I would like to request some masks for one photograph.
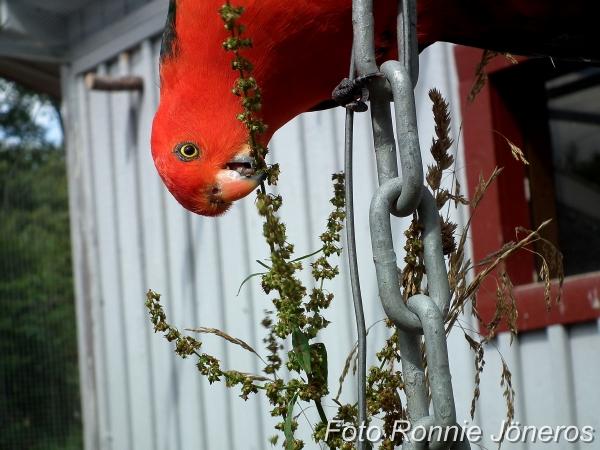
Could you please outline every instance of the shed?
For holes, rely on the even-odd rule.
[[[154,168],[149,150],[150,128],[158,100],[158,55],[168,0],[1,0],[0,5],[0,74],[62,98],[68,158],[73,252],[77,304],[80,369],[86,450],[264,449],[275,432],[267,403],[252,396],[246,403],[220,383],[210,386],[198,373],[192,360],[179,360],[170,344],[153,332],[144,304],[148,288],[160,293],[170,321],[179,328],[205,326],[218,328],[260,349],[265,332],[259,324],[272,303],[253,279],[236,295],[243,278],[261,269],[255,261],[268,255],[261,236],[261,223],[250,198],[240,202],[224,218],[203,218],[187,212],[167,193]],[[450,359],[459,423],[478,424],[484,431],[483,446],[494,447],[489,435],[496,435],[506,413],[499,380],[503,357],[514,374],[516,420],[522,424],[539,426],[590,426],[600,430],[600,390],[596,373],[600,367],[600,339],[597,320],[567,326],[559,324],[520,335],[510,347],[508,335],[500,333],[487,353],[479,404],[473,421],[469,414],[474,387],[474,357],[460,331],[449,338]],[[285,200],[282,215],[299,256],[314,251],[330,207],[331,187],[330,174],[341,171],[344,114],[341,109],[304,114],[282,128],[271,141],[271,158],[282,165],[280,192]],[[368,115],[358,115],[356,127],[356,181],[357,239],[367,326],[384,318],[377,292],[369,241],[368,206],[377,185]],[[421,75],[416,94],[421,143],[425,154],[434,133],[428,90],[436,86],[450,102],[458,168],[466,165],[460,132],[462,106],[453,46],[438,43],[421,54]],[[336,343],[329,348],[330,392],[338,389],[335,381],[356,338],[345,254],[340,259],[341,275],[328,289],[337,294],[322,341]],[[215,337],[204,337],[203,350],[220,358],[224,367],[260,374],[259,359]],[[106,93],[86,90],[84,77],[88,73],[142,76],[144,92]],[[382,345],[388,331],[379,323],[369,334],[370,356]],[[406,220],[394,221],[396,248],[401,247]],[[353,403],[355,384],[348,380],[341,400]],[[465,213],[451,210],[460,228],[466,223]],[[534,443],[510,443],[509,448],[530,449]],[[580,301],[598,302],[598,291],[591,290],[591,297]],[[546,444],[552,448],[565,448],[563,441]],[[466,173],[458,171],[463,187],[467,186]],[[584,443],[574,442],[569,448],[586,448]],[[302,436],[310,449],[309,431]],[[468,316],[462,326],[475,326]],[[302,280],[310,287],[309,273]],[[318,171],[311,162],[320,161]]]

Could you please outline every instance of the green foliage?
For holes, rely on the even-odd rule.
[[[79,389],[73,284],[72,275],[65,151],[45,141],[45,130],[35,123],[32,116],[41,105],[51,106],[51,102],[43,97],[4,80],[0,80],[0,166],[0,310],[0,444],[0,449],[69,449],[82,448],[81,424],[79,417]]]
[[[225,380],[229,387],[241,384],[242,398],[263,389],[272,407],[271,415],[280,419],[275,428],[283,434],[285,450],[304,449],[304,442],[293,437],[298,425],[294,411],[299,402],[314,403],[321,420],[312,425],[314,442],[326,444],[330,449],[352,450],[355,442],[346,442],[339,431],[348,426],[357,427],[358,416],[357,405],[338,403],[343,383],[354,360],[356,368],[357,344],[346,360],[337,397],[332,400],[338,407],[332,420],[338,430],[327,435],[328,420],[321,402],[329,394],[326,344],[310,342],[330,323],[323,315],[335,297],[323,289],[324,281],[333,279],[338,273],[338,268],[330,265],[330,256],[340,256],[340,235],[345,217],[344,174],[334,174],[334,208],[328,219],[326,231],[320,236],[322,247],[313,253],[292,259],[295,250],[287,235],[286,226],[277,215],[283,204],[283,197],[266,193],[263,185],[257,193],[256,208],[264,220],[263,235],[270,249],[270,265],[257,260],[268,272],[250,274],[241,284],[256,276],[262,276],[261,286],[266,295],[272,295],[273,311],[267,311],[262,323],[268,332],[263,341],[268,352],[265,362],[256,351],[242,341],[219,330],[204,328],[192,331],[213,333],[257,355],[265,365],[263,371],[269,378],[233,371],[222,371],[216,357],[198,353],[201,343],[168,325],[157,293],[149,292],[147,303],[156,331],[164,332],[167,339],[176,343],[176,352],[184,358],[193,354],[199,358],[198,368],[211,382]],[[538,232],[547,222],[520,242],[508,244],[480,264],[492,264],[467,285],[467,272],[474,267],[469,260],[465,261],[465,242],[471,219],[467,222],[458,245],[455,239],[457,226],[448,216],[440,215],[442,246],[440,250],[448,259],[452,300],[450,313],[445,319],[447,335],[461,315],[468,300],[473,301],[473,313],[490,334],[477,342],[466,333],[471,330],[461,327],[476,354],[476,386],[473,405],[479,396],[479,375],[483,369],[483,346],[493,335],[505,312],[508,325],[516,324],[516,315],[503,305],[505,293],[499,289],[499,303],[497,314],[491,324],[486,325],[477,314],[475,295],[484,277],[510,255],[539,237]],[[239,98],[242,112],[236,117],[244,123],[248,132],[248,142],[258,170],[263,171],[269,184],[277,184],[279,166],[266,166],[265,157],[268,151],[262,144],[260,135],[267,129],[259,117],[261,91],[252,75],[253,65],[241,55],[241,51],[252,47],[252,39],[242,36],[246,28],[238,22],[245,8],[233,6],[228,1],[219,11],[230,35],[223,44],[223,49],[235,53],[230,67],[239,74],[232,91]],[[405,387],[401,372],[397,369],[401,361],[398,331],[394,330],[376,355],[380,365],[370,367],[366,382],[367,426],[376,419],[381,421],[382,434],[378,449],[391,450],[402,444],[402,433],[393,434],[396,420],[406,419],[407,413],[398,393]],[[448,151],[452,145],[448,104],[436,89],[429,92],[433,105],[436,138],[432,142],[431,152],[436,164],[428,167],[427,181],[440,211],[451,199],[455,205],[471,205],[474,212],[486,189],[500,172],[497,168],[486,183],[482,176],[471,202],[460,193],[460,185],[453,174],[453,193],[441,186],[445,171],[452,168],[455,159]],[[426,293],[423,236],[424,228],[415,214],[410,227],[405,233],[406,238],[404,266],[399,272],[399,282],[404,299],[421,292]],[[508,368],[504,363],[501,381],[507,404],[507,426],[514,417],[514,393]],[[303,259],[321,254],[311,265],[313,277],[317,286],[309,294],[297,275],[303,268]],[[477,81],[469,98],[470,104],[485,81],[483,68],[491,58],[486,51],[476,71]],[[425,392],[430,392],[426,345],[421,341],[421,354],[425,377]],[[284,341],[291,337],[292,347],[285,363],[281,353]],[[554,249],[549,249],[551,263],[560,265],[561,255]],[[545,262],[546,298],[549,303],[550,284],[548,266]],[[512,286],[506,275],[502,274],[504,288],[513,299]],[[272,446],[277,444],[281,435],[268,438]],[[280,374],[283,365],[289,371],[284,378]],[[387,328],[394,329],[393,324],[386,318]],[[373,443],[366,442],[366,449],[373,449]],[[559,278],[559,298],[562,283]]]
[[[271,415],[282,419],[275,427],[285,435],[284,447],[289,450],[304,448],[304,442],[293,437],[298,425],[293,414],[294,408],[299,402],[314,402],[321,420],[316,426],[313,437],[316,442],[323,441],[328,421],[320,400],[328,394],[327,350],[324,343],[309,343],[330,323],[323,315],[335,296],[323,289],[324,281],[333,279],[339,272],[338,267],[330,265],[330,256],[340,256],[340,235],[345,217],[345,194],[343,174],[333,174],[334,196],[331,201],[335,208],[328,218],[326,230],[320,237],[322,248],[308,255],[293,258],[294,246],[289,242],[285,225],[277,214],[283,203],[281,196],[266,193],[263,185],[257,193],[256,205],[259,215],[264,218],[263,235],[270,249],[270,265],[259,262],[268,272],[250,275],[242,284],[255,275],[262,275],[261,286],[266,294],[275,294],[272,300],[274,311],[267,311],[262,324],[269,332],[264,340],[268,354],[263,370],[270,378],[221,369],[218,359],[198,351],[202,343],[189,336],[185,336],[166,322],[166,317],[160,301],[160,295],[150,291],[146,305],[149,309],[155,332],[163,332],[168,340],[175,342],[177,353],[184,358],[193,355],[198,357],[197,368],[211,383],[225,379],[228,387],[242,384],[242,398],[246,399],[250,393],[256,393],[260,389],[264,391],[272,406]],[[236,116],[247,127],[252,156],[259,171],[263,171],[269,184],[276,184],[279,176],[279,165],[267,166],[265,160],[268,150],[261,142],[260,136],[267,129],[257,114],[260,110],[261,91],[251,74],[253,65],[239,53],[253,44],[250,38],[242,37],[245,27],[237,23],[244,11],[244,7],[234,7],[227,2],[219,11],[231,36],[224,41],[223,48],[235,54],[230,67],[240,74],[231,93],[240,97],[242,112]],[[303,259],[322,253],[310,266],[312,275],[318,286],[309,293],[296,274],[303,269]],[[284,363],[279,353],[283,348],[283,342],[291,335],[294,349],[287,354],[286,369],[299,375],[286,382],[278,375]],[[350,405],[340,405],[338,419],[356,425],[357,409]],[[259,355],[242,341],[218,330],[210,329],[214,333]],[[327,440],[331,448],[350,448],[335,435]],[[273,446],[278,440],[276,436],[269,440]]]
[[[327,420],[320,401],[328,392],[327,352],[324,344],[308,342],[330,323],[322,315],[322,310],[328,308],[334,295],[324,292],[323,285],[324,280],[333,278],[339,269],[330,265],[328,256],[342,252],[338,246],[342,224],[345,215],[343,211],[344,202],[343,175],[335,175],[335,196],[331,201],[337,206],[328,219],[327,231],[320,236],[323,246],[320,251],[324,254],[311,264],[314,279],[320,283],[320,287],[314,288],[308,297],[305,288],[296,276],[296,272],[302,269],[301,261],[304,257],[292,259],[293,247],[286,243],[285,227],[274,214],[273,204],[259,205],[258,208],[266,208],[265,235],[273,250],[271,254],[271,265],[263,276],[262,284],[265,291],[278,293],[273,300],[276,313],[268,312],[262,323],[269,332],[264,342],[269,353],[263,371],[273,379],[232,370],[223,370],[218,359],[208,354],[198,352],[203,344],[190,336],[183,334],[169,324],[160,299],[160,295],[149,290],[146,303],[155,331],[163,333],[166,339],[175,343],[175,352],[183,358],[195,355],[198,359],[197,368],[211,383],[224,380],[228,387],[240,385],[242,399],[247,399],[249,394],[264,390],[273,408],[271,412],[273,416],[280,416],[282,420],[276,428],[285,432],[287,449],[301,449],[305,445],[299,440],[289,441],[298,424],[290,413],[298,401],[314,402],[326,427]],[[289,353],[286,368],[301,375],[286,382],[277,374],[284,364],[279,353],[283,348],[283,341],[292,334],[294,349]],[[233,343],[240,345],[240,341],[214,329],[214,333]],[[268,195],[263,197],[267,201],[279,201],[274,197]],[[241,343],[245,349],[257,353],[246,344]],[[265,382],[262,386],[256,382]]]
[[[261,90],[258,86],[256,80],[250,75],[254,67],[247,59],[240,55],[240,50],[253,47],[251,38],[241,37],[246,27],[237,23],[245,10],[244,6],[237,7],[230,4],[229,0],[227,0],[225,5],[218,11],[225,24],[224,28],[232,35],[223,42],[223,50],[234,52],[235,58],[231,62],[232,69],[240,74],[231,93],[241,98],[241,103],[244,111],[236,117],[246,125],[249,133],[249,144],[251,148],[251,155],[255,160],[257,172],[266,172],[266,178],[269,184],[276,185],[280,167],[276,164],[267,169],[265,158],[268,153],[268,149],[264,147],[258,136],[266,131],[267,127],[256,114],[261,109]]]
[[[320,236],[323,246],[321,250],[323,254],[311,265],[313,278],[320,283],[319,288],[313,288],[306,302],[307,290],[296,275],[302,268],[301,258],[292,259],[295,247],[289,242],[286,232],[286,226],[276,214],[283,205],[282,197],[265,193],[264,186],[257,194],[256,206],[259,214],[264,218],[263,235],[271,251],[269,271],[262,276],[261,286],[266,294],[277,293],[272,300],[277,318],[274,322],[269,316],[263,322],[270,332],[265,341],[270,351],[266,373],[275,374],[282,364],[278,352],[282,346],[277,340],[283,340],[292,335],[294,350],[288,354],[287,368],[300,374],[304,371],[306,378],[293,378],[287,384],[278,379],[266,385],[267,395],[273,408],[272,415],[281,417],[283,421],[276,427],[284,431],[287,450],[303,448],[303,442],[293,439],[293,431],[298,425],[291,416],[296,400],[314,401],[323,424],[328,422],[321,404],[321,398],[328,394],[326,352],[324,344],[308,344],[329,323],[320,312],[328,308],[334,296],[323,291],[323,282],[334,278],[339,272],[337,267],[332,267],[327,259],[332,255],[340,256],[341,249],[338,245],[345,215],[344,180],[343,173],[332,176],[334,183],[334,197],[331,201],[335,208],[329,217],[326,232]],[[265,171],[269,184],[277,184],[279,173],[279,166],[266,167],[265,158],[268,151],[262,144],[258,136],[268,129],[257,115],[260,110],[261,91],[251,73],[254,66],[240,54],[240,50],[252,47],[251,39],[241,36],[246,28],[238,22],[245,8],[233,6],[228,2],[218,11],[231,35],[223,44],[224,50],[234,52],[236,58],[231,62],[232,69],[238,71],[239,76],[232,92],[241,98],[242,113],[237,116],[248,128],[251,151],[258,168]]]

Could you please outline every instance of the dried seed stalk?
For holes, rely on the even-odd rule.
[[[467,107],[472,104],[476,97],[481,91],[485,85],[487,81],[488,77],[485,71],[486,67],[492,59],[498,55],[496,51],[484,50],[481,58],[476,67],[473,84],[469,95],[467,99]]]

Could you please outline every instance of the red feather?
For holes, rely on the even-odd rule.
[[[257,183],[249,178],[225,175],[234,172],[226,166],[235,156],[245,154],[248,135],[244,126],[235,116],[241,112],[240,99],[230,93],[238,74],[230,69],[231,53],[223,51],[221,44],[229,36],[218,13],[223,0],[172,0],[174,7],[174,32],[169,37],[160,66],[161,88],[160,103],[153,125],[151,147],[156,166],[168,189],[185,208],[202,215],[219,215],[226,211],[234,200],[252,191]],[[294,117],[331,98],[331,91],[347,73],[352,39],[351,0],[238,0],[235,4],[247,6],[241,22],[247,26],[245,34],[253,39],[253,48],[244,50],[243,55],[256,66],[253,74],[262,90],[262,109],[259,115],[270,128],[262,138],[265,145],[279,128]],[[546,54],[557,57],[586,58],[598,59],[600,46],[592,21],[592,4],[589,0],[418,0],[418,43],[423,46],[439,41],[447,41],[527,55]],[[396,48],[395,28],[397,0],[374,0],[375,31],[378,55],[382,61],[395,58]],[[175,154],[179,145],[187,142],[195,144],[201,150],[198,158],[183,161]]]

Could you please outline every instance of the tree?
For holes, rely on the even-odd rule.
[[[80,409],[74,300],[71,258],[65,153],[64,148],[47,141],[45,128],[35,122],[41,107],[57,109],[57,104],[44,96],[0,78],[0,198],[0,449],[51,449],[82,448],[81,437]]]

